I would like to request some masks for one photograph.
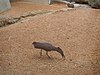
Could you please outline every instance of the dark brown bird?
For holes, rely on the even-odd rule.
[[[34,45],[34,48],[41,49],[40,54],[41,56],[42,54],[42,50],[45,50],[46,51],[46,55],[47,55],[49,59],[50,57],[48,54],[49,51],[56,51],[61,54],[62,57],[65,58],[65,56],[61,48],[60,47],[56,47],[49,43],[41,42],[33,42],[32,45]]]

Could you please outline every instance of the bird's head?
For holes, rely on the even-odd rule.
[[[59,47],[57,47],[57,52],[58,52],[63,56],[61,57],[65,58],[65,56],[61,48]]]

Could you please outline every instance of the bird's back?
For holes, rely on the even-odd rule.
[[[35,48],[43,49],[48,51],[55,50],[57,48],[49,43],[41,42],[36,42],[34,43],[33,44]]]

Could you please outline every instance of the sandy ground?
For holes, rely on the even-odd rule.
[[[33,17],[29,17],[25,19],[24,18],[24,22],[19,22],[12,25],[0,28],[0,75],[100,75],[100,10],[90,9],[74,9],[76,10],[71,10],[66,12],[62,11],[57,12],[52,14],[48,14],[38,15]],[[62,60],[61,55],[56,52],[50,52],[49,54],[52,58],[53,59],[48,59],[44,51],[42,57],[39,56],[39,50],[33,48],[32,43],[34,41],[45,41],[51,43],[56,46],[58,46],[62,48],[66,57],[66,60]],[[8,14],[11,12],[9,11],[8,10],[9,13]],[[13,14],[12,10],[11,11]],[[15,13],[18,11],[14,12]],[[69,60],[71,59],[72,61]]]
[[[67,8],[65,4],[61,3],[54,3],[51,5],[33,5],[32,3],[18,2],[15,2],[11,3],[12,8],[6,12],[5,12],[1,15],[9,15],[13,16],[25,13],[25,12],[29,12],[35,10],[58,10],[63,8]]]

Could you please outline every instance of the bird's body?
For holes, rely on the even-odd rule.
[[[43,42],[34,42],[31,44],[33,44],[35,48],[40,49],[41,49],[40,55],[42,55],[42,50],[45,50],[46,51],[46,55],[50,58],[50,56],[48,54],[49,51],[55,51],[59,52],[62,56],[63,57],[65,57],[62,50],[58,47],[56,47],[49,43]]]
[[[56,49],[57,48],[52,45],[48,43],[40,42],[35,42],[33,43],[35,48],[42,49],[48,51],[53,51],[51,50],[55,51]]]

